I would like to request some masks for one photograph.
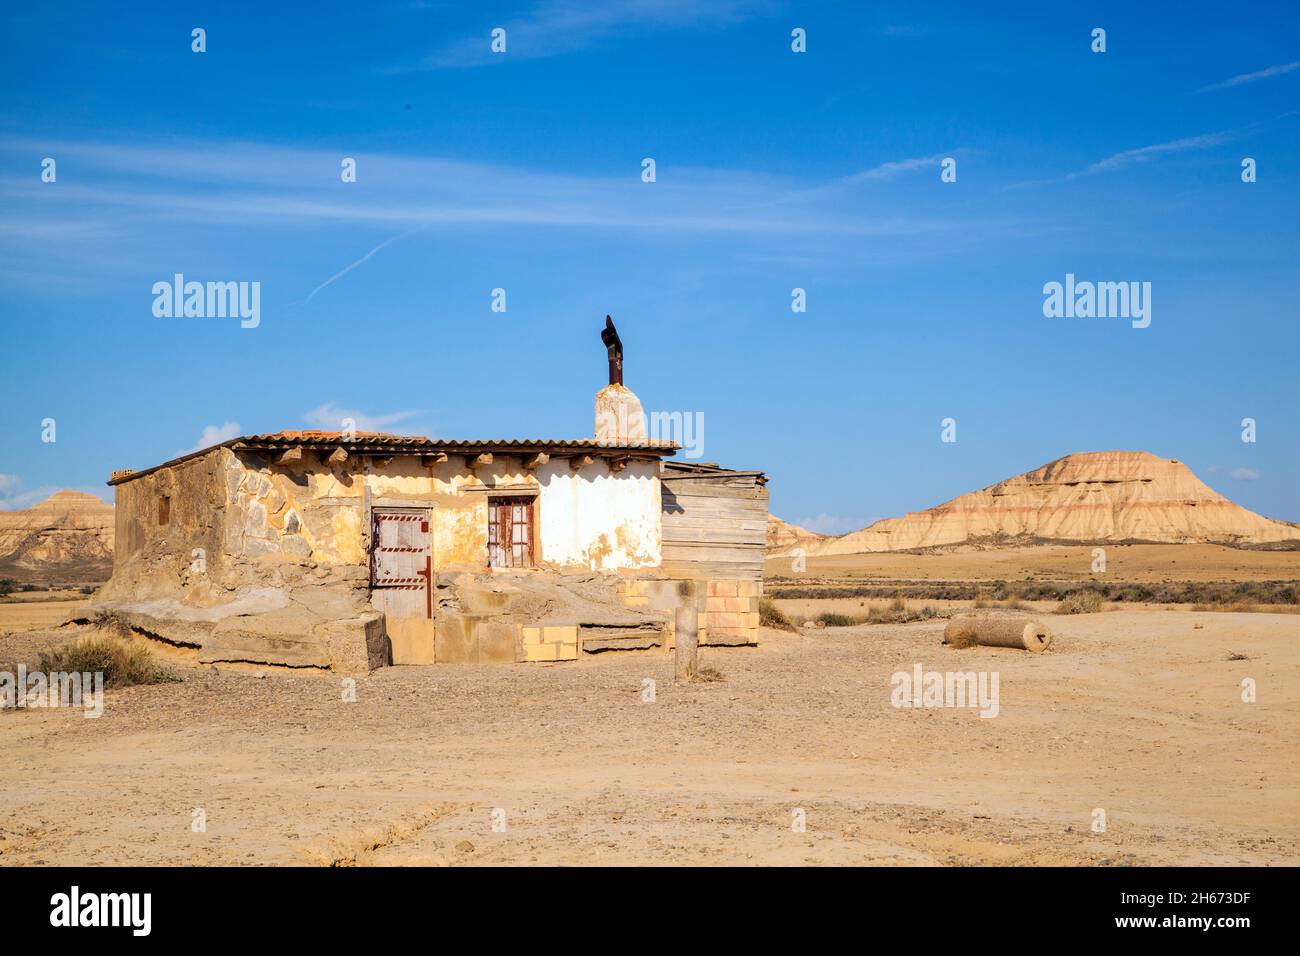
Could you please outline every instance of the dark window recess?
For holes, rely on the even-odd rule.
[[[494,567],[532,567],[534,563],[534,499],[530,497],[501,497],[489,499],[488,512],[489,519],[488,536],[489,566]]]
[[[158,508],[158,525],[165,525],[169,523],[170,513],[170,497],[165,495],[159,497]]]

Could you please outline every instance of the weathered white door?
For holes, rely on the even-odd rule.
[[[421,510],[373,509],[371,571],[372,605],[392,618],[416,618],[431,619],[433,615],[431,577],[432,555],[429,512]]]

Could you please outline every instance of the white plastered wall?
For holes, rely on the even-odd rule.
[[[610,570],[655,567],[661,563],[661,500],[658,461],[632,461],[620,472],[612,474],[606,461],[599,459],[574,473],[567,459],[556,459],[535,472],[540,488],[540,560],[559,565],[583,565],[596,570]]]

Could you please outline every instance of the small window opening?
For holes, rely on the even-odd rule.
[[[169,523],[170,513],[170,496],[163,495],[159,497],[158,508],[158,525],[165,525]]]

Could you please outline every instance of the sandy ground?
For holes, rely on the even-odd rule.
[[[942,622],[826,629],[803,635],[765,630],[761,648],[705,651],[724,681],[675,685],[668,653],[610,653],[569,665],[387,667],[357,682],[357,702],[343,703],[338,679],[300,673],[178,667],[183,683],[109,691],[104,717],[90,720],[68,710],[0,712],[7,770],[0,782],[0,864],[1011,864],[1300,864],[1300,616],[1138,609],[1052,619],[1059,639],[1047,654],[940,647]],[[973,709],[901,709],[891,706],[891,675],[920,663],[928,669],[998,672],[1000,713],[985,720]],[[33,634],[0,636],[0,659],[44,639]],[[1258,703],[1241,701],[1242,678],[1257,681]],[[657,681],[654,703],[641,699],[644,679]],[[1106,812],[1106,832],[1091,832],[1096,808]],[[206,813],[206,832],[191,828],[196,807]],[[798,810],[806,820],[806,833],[791,829]]]
[[[24,599],[17,595],[12,595],[19,599],[0,603],[0,630],[22,630],[52,627],[64,622],[74,610],[83,606],[86,602],[83,597],[76,600]]]
[[[766,562],[766,574],[796,581],[824,576],[918,580],[1018,581],[1036,578],[1067,581],[1092,579],[1093,546],[1038,546],[990,551],[960,551],[932,554],[886,553],[807,557],[805,572],[793,573],[791,557],[772,558]],[[1172,580],[1184,581],[1300,580],[1300,551],[1265,551],[1243,550],[1214,545],[1106,545],[1106,579],[1131,583],[1152,583]]]

